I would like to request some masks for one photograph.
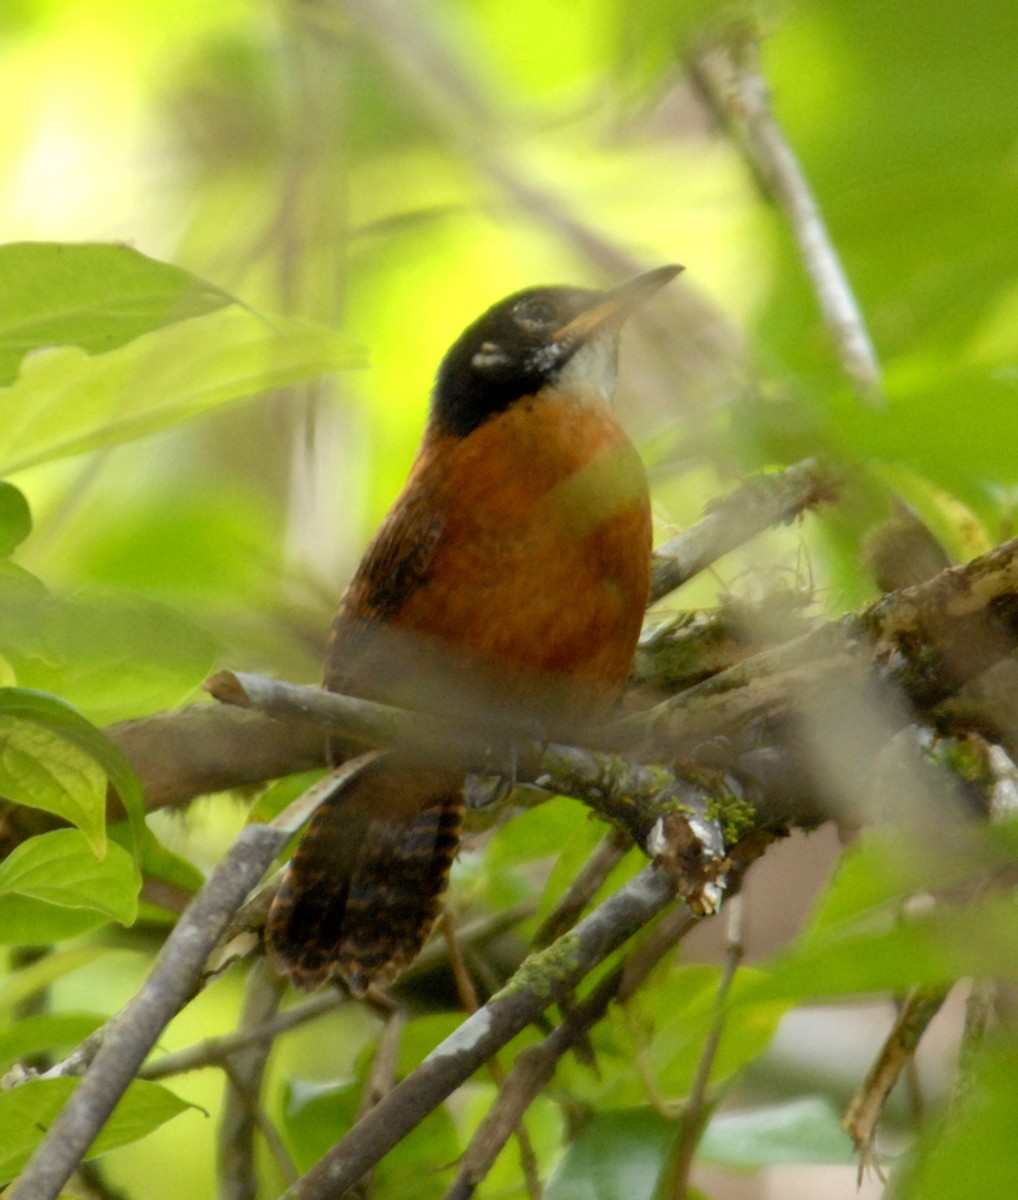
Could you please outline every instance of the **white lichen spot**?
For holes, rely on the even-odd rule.
[[[698,894],[689,898],[689,906],[699,917],[713,917],[721,906],[721,902],[724,898],[725,890],[723,881],[718,880],[711,883],[705,883]]]
[[[693,814],[686,820],[690,831],[700,844],[703,850],[716,857],[722,856],[724,851],[723,837],[719,828],[716,823],[707,821]]]
[[[1000,746],[992,745],[989,750],[988,762],[995,781],[992,790],[992,815],[994,820],[999,821],[1012,817],[1018,810],[1018,768],[1007,753]]]
[[[646,844],[647,853],[652,858],[656,859],[665,853],[668,848],[668,842],[665,834],[663,818],[658,818],[654,823],[647,837]]]
[[[491,1030],[491,1016],[486,1008],[481,1008],[471,1016],[425,1058],[424,1062],[442,1058],[453,1057],[473,1050],[476,1046]]]

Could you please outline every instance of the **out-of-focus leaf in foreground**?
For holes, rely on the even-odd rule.
[[[21,242],[0,246],[0,384],[13,383],[25,354],[49,346],[76,345],[92,355],[113,350],[146,333],[190,317],[199,316],[236,302],[229,294],[178,266],[155,260],[127,246],[109,243]]]
[[[361,362],[347,339],[322,326],[296,318],[264,319],[246,310],[232,307],[148,333],[111,352],[93,356],[69,345],[40,352],[26,361],[18,381],[0,391],[0,424],[4,431],[0,453],[0,473],[7,473],[40,463],[129,441],[197,416],[249,395],[313,378]]]

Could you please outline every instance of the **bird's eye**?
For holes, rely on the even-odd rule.
[[[537,300],[527,300],[518,305],[514,311],[513,315],[518,325],[530,332],[537,332],[546,330],[555,324],[555,316],[552,306],[545,301]]]

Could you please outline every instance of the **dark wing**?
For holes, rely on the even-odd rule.
[[[395,667],[386,663],[394,654],[388,629],[390,622],[398,622],[400,610],[422,585],[428,582],[435,551],[441,540],[445,525],[444,508],[430,487],[408,485],[377,532],[345,592],[326,647],[324,685],[329,690],[384,697],[384,680],[394,673]]]

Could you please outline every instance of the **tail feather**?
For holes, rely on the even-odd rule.
[[[389,981],[416,958],[439,914],[451,864],[458,848],[463,811],[462,780],[457,774],[382,757],[353,777],[318,809],[289,866],[269,914],[266,934],[271,961],[301,988],[309,991],[334,976],[342,977],[355,995],[363,994],[372,983]]]

